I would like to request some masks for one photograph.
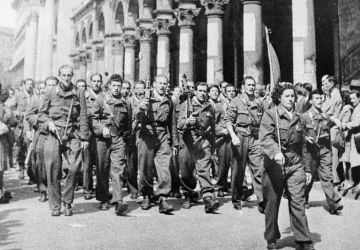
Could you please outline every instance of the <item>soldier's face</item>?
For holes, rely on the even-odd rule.
[[[205,86],[198,86],[196,92],[195,92],[197,99],[201,102],[205,101],[207,97],[207,87]]]
[[[48,80],[46,83],[46,88],[51,87],[57,86],[58,82],[55,80]]]
[[[60,81],[67,87],[70,86],[72,77],[73,77],[73,72],[71,68],[64,68],[62,69],[61,69],[59,77],[60,77]]]
[[[287,110],[291,110],[293,108],[295,101],[295,91],[292,89],[288,89],[284,90],[280,98],[280,102]]]
[[[190,81],[188,82],[187,83],[187,89],[188,91],[192,91],[192,93],[195,89],[195,85],[194,82]]]
[[[45,93],[46,88],[45,84],[39,84],[38,87],[40,95],[42,95],[42,97]]]
[[[226,88],[226,95],[229,97],[227,98],[233,99],[235,97],[236,93],[235,87],[229,86],[230,87]]]
[[[254,95],[256,86],[255,81],[251,79],[246,79],[243,86],[243,89],[247,95],[251,96]]]
[[[322,95],[318,94],[314,94],[316,95],[312,95],[312,97],[311,102],[314,107],[318,109],[321,109],[323,102],[323,100]]]
[[[26,91],[30,93],[31,91],[32,93],[33,87],[33,82],[29,80],[25,82],[25,86],[24,86]]]
[[[82,81],[77,83],[77,88],[80,89],[85,89],[86,87],[86,82]]]
[[[134,87],[134,91],[135,95],[139,98],[143,96],[144,96],[145,92],[145,88],[144,84],[136,84]]]
[[[92,87],[95,92],[96,92],[100,91],[102,83],[101,77],[98,75],[94,75],[91,80]]]
[[[131,89],[131,87],[129,83],[123,83],[122,85],[121,92],[122,96],[126,97],[130,95],[129,94]]]
[[[215,87],[214,87],[210,89],[209,93],[209,97],[214,100],[218,100],[217,99],[219,95],[220,94],[218,89]]]
[[[352,93],[350,96],[350,100],[353,106],[356,107],[359,103],[360,99],[359,101],[359,98],[358,98],[356,93]]]
[[[220,84],[220,91],[224,94],[226,94],[226,89],[225,89],[228,84],[227,82],[224,82]]]
[[[162,77],[157,77],[157,78],[154,85],[155,89],[160,95],[164,95],[166,90],[167,83],[166,78]]]
[[[117,81],[111,81],[109,88],[112,95],[115,96],[119,96],[121,93],[121,82]]]

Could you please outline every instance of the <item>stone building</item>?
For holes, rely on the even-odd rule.
[[[11,76],[11,75],[8,71],[12,63],[12,57],[14,49],[13,44],[13,30],[9,28],[4,27],[0,27],[0,83],[4,84],[8,84],[12,81]]]
[[[24,59],[24,76],[34,75],[35,79],[41,79],[50,74],[55,74],[59,65],[70,61],[74,67],[77,78],[88,79],[91,74],[98,72],[108,76],[116,72],[131,81],[153,77],[158,74],[170,75],[172,84],[176,84],[181,74],[186,74],[187,78],[212,84],[225,80],[238,85],[244,75],[252,75],[259,83],[266,84],[270,82],[269,57],[273,58],[265,40],[265,26],[271,31],[269,37],[279,63],[282,81],[297,82],[310,82],[316,87],[322,74],[334,74],[340,82],[360,77],[358,62],[360,39],[352,39],[359,36],[360,14],[360,2],[356,0],[173,0],[81,0],[77,1],[55,0],[15,0],[13,5],[23,16],[27,16],[27,31],[26,53],[21,53]],[[36,6],[32,12],[28,5]]]

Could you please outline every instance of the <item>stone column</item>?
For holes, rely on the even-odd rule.
[[[87,80],[86,79],[87,63],[85,50],[81,50],[83,51],[80,51],[79,60],[79,64],[78,77],[76,78],[81,79]]]
[[[92,67],[91,72],[92,70],[92,74],[97,73],[98,73],[97,62],[97,47],[95,42],[93,42],[91,48],[91,50],[92,54],[91,52]]]
[[[90,78],[94,71],[93,72],[93,68],[92,63],[93,65],[92,56],[92,48],[91,46],[87,46],[86,49],[86,66],[87,64],[86,71],[86,78],[85,78],[88,83],[90,80]]]
[[[261,1],[257,0],[244,0],[243,3],[244,12],[243,17],[243,35],[244,45],[243,49],[244,57],[244,75],[251,76],[255,79],[256,83],[263,84],[263,43],[262,45],[263,37],[263,31],[262,14]]]
[[[151,51],[152,35],[155,31],[151,28],[140,26],[138,30],[138,35],[140,43],[140,56],[139,75],[139,79],[146,81],[146,80],[151,73]],[[152,22],[151,20],[151,24],[152,26]]]
[[[194,79],[193,74],[193,32],[192,28],[195,24],[194,19],[199,13],[201,9],[195,9],[196,4],[194,3],[191,9],[184,9],[180,8],[175,12],[178,20],[178,24],[180,28],[179,54],[179,75],[186,74],[187,78],[192,80]]]
[[[315,32],[314,9],[314,0],[293,0],[292,3],[293,19],[292,17],[293,29],[293,78],[294,83],[301,82],[308,82],[312,84],[314,89],[318,88],[317,87],[316,74],[316,47]]]
[[[54,22],[55,12],[54,14],[55,8],[55,0],[46,0],[45,4],[44,15],[43,42],[42,51],[43,56],[42,57],[42,71],[41,78],[44,79],[52,74],[53,52],[53,36],[54,28],[55,20]]]
[[[170,50],[170,37],[169,37],[171,33],[169,29],[170,27],[174,25],[174,24],[173,20],[165,19],[157,19],[155,23],[156,24],[158,40],[157,43],[157,69],[156,74],[159,75],[166,75],[169,73],[170,69],[170,53],[169,48]]]
[[[107,34],[106,36],[105,34],[104,49],[104,62],[105,72],[108,72],[109,75],[112,75],[114,71],[113,66],[114,58],[113,60],[112,47],[113,42],[111,36]]]
[[[206,14],[208,20],[207,29],[207,82],[210,84],[219,84],[223,79],[223,42],[222,38],[223,28],[223,23],[222,18],[224,14],[224,8],[226,4],[228,4],[229,0],[202,0],[201,3],[205,6],[206,10],[205,14]]]
[[[129,80],[127,81],[133,82],[135,79],[135,50],[136,36],[136,32],[134,27],[125,27],[124,30],[124,45],[125,49],[124,70],[124,79]]]
[[[28,19],[28,25],[26,31],[26,47],[24,65],[24,78],[28,78],[35,79],[36,56],[37,42],[38,22],[39,18],[37,13],[33,11],[32,10]]]
[[[72,65],[74,73],[73,81],[74,83],[79,79],[80,65],[80,57],[79,53],[75,52],[76,53],[72,53],[70,56],[72,63]]]
[[[114,65],[114,73],[117,74],[121,75],[123,78],[124,74],[124,42],[121,37],[117,37],[117,38],[113,40],[113,44],[112,49],[113,49]]]

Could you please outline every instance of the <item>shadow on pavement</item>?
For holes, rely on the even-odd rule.
[[[26,210],[26,209],[21,208],[17,209],[9,209],[1,211],[0,212],[0,248],[13,243],[15,242],[9,241],[9,237],[10,237],[16,233],[11,233],[11,228],[16,227],[18,227],[22,225],[19,220],[6,220],[8,216],[9,218],[10,213],[16,212],[20,212]]]

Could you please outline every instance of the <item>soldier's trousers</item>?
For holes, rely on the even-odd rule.
[[[29,149],[30,141],[26,138],[23,128],[19,127],[16,127],[14,132],[15,134],[15,144],[14,153],[20,170],[26,169],[25,168],[25,161],[27,153],[28,147]],[[35,170],[30,157],[30,161],[28,163],[27,170],[27,174],[29,177],[30,181],[32,181],[36,182],[36,177]]]
[[[231,160],[233,156],[232,148],[231,143],[231,139],[229,136],[224,138],[222,142],[218,145],[217,156],[218,154],[218,161],[219,171],[217,185],[220,189],[224,190],[226,187],[227,183],[227,179],[230,166],[231,166],[232,172],[231,170],[232,174],[234,171],[234,167]],[[236,183],[234,179],[234,182],[232,179],[232,183]],[[232,187],[233,190],[236,187]]]
[[[109,174],[111,175],[113,191],[111,203],[123,201],[123,194],[122,189],[125,177],[124,173],[126,166],[126,144],[123,136],[116,136],[112,135],[111,138],[104,138],[100,137],[97,141],[98,163],[96,171],[97,182],[96,187],[96,199],[102,202],[108,201],[109,197]]]
[[[203,198],[207,197],[212,196],[214,190],[213,185],[211,182],[210,174],[211,168],[211,156],[212,156],[210,144],[207,138],[204,138],[194,145],[194,139],[190,135],[184,138],[185,143],[181,142],[179,154],[180,173],[180,177],[182,182],[182,187],[185,192],[189,192],[195,189],[197,183],[196,178],[199,180],[201,190],[201,194]],[[194,172],[194,168],[196,171],[196,176],[195,178]]]
[[[128,157],[128,162],[127,179],[129,187],[130,193],[133,194],[137,194],[138,192],[138,182],[137,178],[138,172],[138,165],[137,152],[137,148],[135,144],[135,142],[129,146]],[[132,137],[130,140],[133,139]]]
[[[82,181],[84,192],[85,194],[89,194],[93,192],[93,166],[98,164],[97,163],[97,154],[96,137],[92,135],[89,139],[89,146],[87,149],[83,150],[83,152],[82,159],[83,157],[82,171],[83,183]]]
[[[38,135],[34,149],[34,164],[35,168],[36,180],[40,192],[46,192],[47,188],[47,178],[45,162],[44,153],[44,146],[46,139],[47,135],[42,134],[38,134]]]
[[[61,200],[68,205],[73,203],[76,180],[77,173],[81,167],[82,162],[81,151],[81,143],[80,139],[75,138],[69,139],[68,143],[68,147],[63,151],[67,154],[70,165],[65,162],[68,169],[68,173],[65,181],[65,185],[63,190],[63,194],[61,196],[61,188],[60,183],[62,175],[62,165],[63,161],[61,148],[59,142],[54,135],[49,135],[46,139],[44,146],[45,166],[46,166],[48,189],[48,196],[51,209],[61,209]]]
[[[253,136],[245,136],[238,132],[238,136],[240,140],[240,145],[235,147],[233,144],[232,146],[234,157],[232,157],[232,185],[232,201],[236,202],[241,200],[242,192],[242,187],[244,179],[246,167],[246,164],[248,164],[250,168],[252,174],[253,184],[254,191],[257,196],[259,203],[263,202],[263,197],[261,183],[262,174],[263,156],[261,147],[259,143],[259,140],[255,140]]]
[[[318,175],[328,203],[331,209],[335,207],[337,202],[341,199],[338,193],[334,189],[333,183],[332,166],[332,153],[330,145],[326,146],[320,146],[320,149],[310,145],[308,145],[307,153],[304,158],[304,164],[309,164],[311,170],[312,178],[311,182],[306,186],[305,193],[305,197],[307,201],[309,198],[309,194],[311,190],[316,175]]]
[[[280,239],[280,233],[278,225],[278,216],[280,204],[284,189],[288,195],[290,221],[291,229],[297,242],[307,242],[311,241],[306,214],[305,213],[305,189],[306,179],[304,167],[301,164],[301,158],[297,154],[287,158],[287,163],[284,168],[265,157],[265,169],[262,176],[262,184],[265,206],[265,230],[264,237],[269,242],[276,242],[277,239]]]
[[[157,172],[158,180],[158,186],[157,190],[155,194],[161,196],[167,197],[171,189],[171,177],[170,168],[172,153],[168,138],[168,134],[166,130],[162,131],[157,131],[153,134],[147,133],[145,129],[139,131],[137,141],[138,154],[139,180],[139,190],[144,196],[148,196],[153,194],[153,186],[154,166]]]

